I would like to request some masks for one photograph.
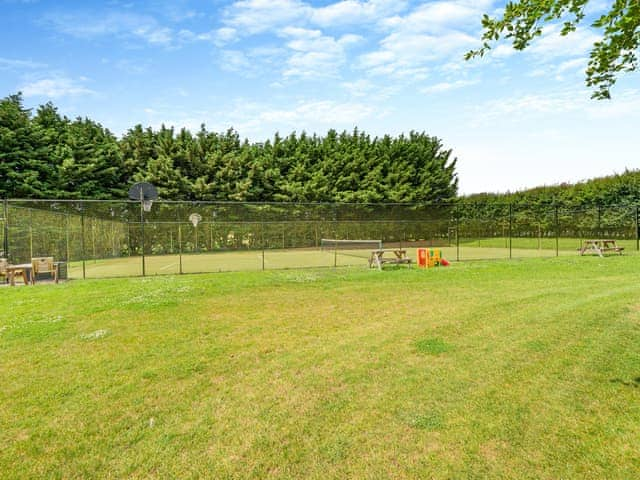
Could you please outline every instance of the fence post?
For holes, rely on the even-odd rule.
[[[126,221],[127,229],[127,249],[128,257],[131,257],[132,249],[131,240],[130,227],[130,223],[128,219],[128,217]]]
[[[556,257],[560,256],[559,255],[559,224],[558,211],[558,207],[559,206],[555,205],[554,220],[555,224],[556,238]]]
[[[33,258],[33,217],[33,211],[31,207],[29,209],[29,240],[30,258]]]
[[[8,199],[5,198],[3,202],[4,216],[4,234],[3,245],[4,255],[8,260],[9,256],[9,218]]]
[[[182,242],[181,225],[182,224],[178,223],[178,240],[179,260],[179,273],[183,275],[182,256]]]
[[[602,213],[600,204],[597,207],[597,235],[598,239],[603,237],[602,230],[601,221],[601,217]]]
[[[456,248],[456,261],[458,262],[460,261],[459,248],[460,248],[459,241],[460,236],[459,233],[459,205],[457,205],[456,208],[455,213],[456,211],[455,220]]]
[[[261,226],[261,251],[262,259],[261,257],[262,265],[262,269],[264,272],[265,268],[265,251],[264,230],[264,224],[262,221]]]
[[[640,250],[640,212],[638,212],[638,207],[636,204],[636,250]]]
[[[69,227],[70,229],[69,220],[69,214],[65,212],[65,230],[66,252],[66,259],[65,259],[68,263],[70,260],[70,238]]]
[[[85,228],[84,213],[84,209],[85,208],[81,207],[81,249],[82,265],[83,279],[86,279],[86,275],[85,248]]]
[[[509,227],[508,231],[509,237],[509,258],[512,259],[512,205],[510,202],[509,207]]]
[[[145,267],[145,239],[144,216],[144,212],[143,203],[141,200],[140,205],[140,211],[141,233],[141,237],[142,259],[142,274],[143,278],[146,274]]]
[[[337,204],[333,204],[334,214],[334,246],[334,268],[337,267],[337,237],[338,219],[338,215]]]
[[[94,265],[96,262],[96,253],[95,234],[96,220],[94,217],[91,221],[91,232],[92,240],[91,238],[92,244],[92,256],[94,263],[93,261]]]

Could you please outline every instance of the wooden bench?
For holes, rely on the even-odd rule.
[[[411,259],[407,257],[407,253],[405,249],[395,248],[389,249],[380,249],[372,250],[369,259],[369,268],[375,266],[380,270],[382,270],[382,264],[401,264],[410,265],[412,261]],[[394,255],[385,257],[385,254],[392,254]]]
[[[622,255],[624,248],[617,245],[615,240],[611,239],[592,239],[590,240],[584,240],[583,245],[579,250],[580,255],[588,254],[596,254],[603,258],[603,254],[609,252],[614,252]]]

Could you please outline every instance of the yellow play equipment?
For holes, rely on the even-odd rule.
[[[448,263],[442,256],[441,249],[437,248],[417,248],[417,262],[419,268],[429,268],[448,265]]]

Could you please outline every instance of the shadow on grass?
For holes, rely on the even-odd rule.
[[[609,381],[612,383],[617,383],[626,386],[636,388],[640,388],[640,377],[636,377],[636,378],[630,381],[622,380],[624,379],[616,378]]]

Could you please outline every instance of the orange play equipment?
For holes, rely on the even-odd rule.
[[[440,266],[449,266],[450,264],[447,260],[442,257],[441,249],[435,248],[417,248],[417,262],[419,268],[430,268]]]

